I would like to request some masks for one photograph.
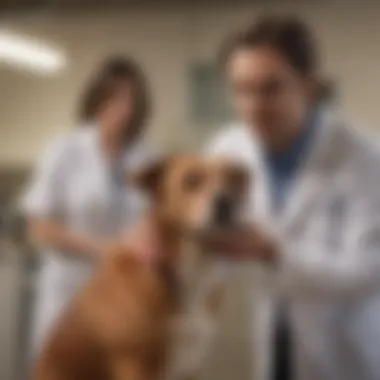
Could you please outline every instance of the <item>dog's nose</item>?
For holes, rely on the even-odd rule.
[[[234,213],[234,203],[232,197],[222,194],[215,199],[214,210],[214,220],[216,224],[220,226],[224,226],[228,225],[233,221]]]

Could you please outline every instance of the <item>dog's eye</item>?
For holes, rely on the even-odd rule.
[[[183,186],[184,190],[189,191],[195,191],[201,187],[204,182],[205,178],[205,176],[200,172],[192,172],[194,173],[189,173],[183,180]]]

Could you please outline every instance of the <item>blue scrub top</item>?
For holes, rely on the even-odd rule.
[[[293,184],[297,174],[309,150],[315,132],[317,121],[317,116],[318,112],[314,111],[309,118],[300,135],[286,151],[279,153],[275,153],[265,152],[265,163],[269,179],[272,204],[273,210],[280,213],[282,209]]]

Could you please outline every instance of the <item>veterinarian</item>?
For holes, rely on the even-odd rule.
[[[32,348],[33,354],[38,350],[50,327],[68,301],[89,276],[103,249],[110,242],[117,239],[122,230],[139,215],[144,206],[144,200],[131,188],[126,187],[125,172],[138,166],[152,155],[150,148],[143,142],[142,137],[149,114],[150,102],[145,79],[137,63],[127,58],[118,57],[107,60],[97,71],[86,89],[80,108],[81,124],[79,128],[57,139],[51,146],[35,173],[24,200],[24,206],[28,219],[31,238],[43,248],[42,263],[37,286],[37,295],[32,332]]]
[[[207,150],[210,155],[228,157],[240,160],[253,171],[252,196],[250,200],[252,227],[214,245],[234,257],[249,256],[256,261],[253,290],[253,304],[254,380],[378,380],[380,375],[380,151],[373,139],[361,133],[361,128],[344,119],[322,101],[317,48],[313,34],[302,21],[289,17],[268,17],[261,19],[231,37],[223,48],[223,62],[226,76],[230,85],[236,110],[241,122],[231,125],[214,138]],[[156,234],[149,224],[142,222],[135,237],[144,243],[151,256],[159,245]]]
[[[231,126],[214,139],[209,150],[212,154],[229,156],[243,161],[251,168],[254,179],[252,191],[252,219],[266,223],[265,236],[256,227],[245,239],[241,236],[232,245],[232,250],[244,252],[243,245],[251,246],[252,257],[262,261],[254,288],[254,333],[256,373],[254,380],[376,380],[380,377],[380,150],[373,138],[363,135],[360,127],[343,118],[320,98],[319,58],[315,39],[308,27],[298,19],[282,16],[262,18],[228,39],[222,53],[222,59],[235,106],[241,122]]]

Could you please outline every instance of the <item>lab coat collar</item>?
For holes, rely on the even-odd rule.
[[[81,136],[80,140],[84,147],[86,151],[93,155],[99,165],[105,169],[110,165],[106,158],[101,151],[99,141],[99,129],[96,123],[89,123],[82,126]],[[120,157],[118,162],[127,170],[135,167],[139,164],[141,152],[141,147],[142,143],[137,140],[126,146]]]
[[[346,130],[344,121],[337,113],[330,109],[326,108],[321,115],[320,125],[318,127],[319,131],[316,133],[314,143],[304,165],[299,174],[295,184],[294,191],[290,195],[287,206],[280,220],[283,228],[289,228],[293,226],[297,223],[301,224],[309,217],[311,210],[318,204],[317,200],[326,193],[327,186],[333,179],[334,183],[344,188],[346,185],[347,176],[350,158],[350,147],[349,138],[350,134]]]
[[[313,136],[314,140],[309,147],[310,151],[306,154],[304,163],[301,167],[295,181],[293,189],[290,193],[283,212],[279,219],[281,227],[287,228],[294,224],[297,220],[302,219],[308,215],[311,207],[315,202],[318,196],[322,193],[322,189],[327,179],[325,169],[322,164],[328,153],[332,148],[331,144],[335,132],[336,124],[332,122],[330,114],[326,111],[321,111],[319,123],[316,127],[315,135]]]

